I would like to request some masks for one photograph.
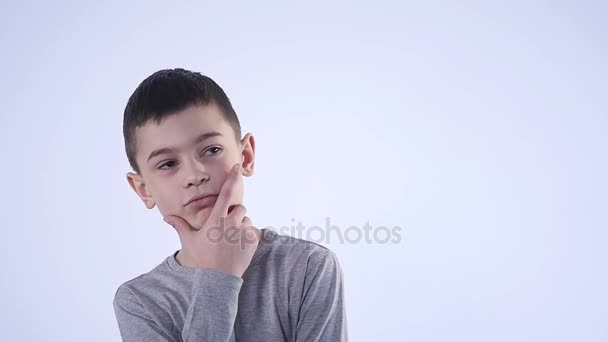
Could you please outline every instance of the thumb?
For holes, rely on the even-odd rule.
[[[168,215],[162,218],[168,224],[172,226],[177,232],[180,235],[184,234],[188,232],[192,229],[187,221],[186,222],[183,218],[173,215]]]

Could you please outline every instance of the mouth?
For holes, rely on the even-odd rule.
[[[190,199],[184,206],[188,208],[203,208],[211,206],[214,204],[217,198],[217,195],[213,194],[204,194],[206,195],[202,195],[196,196]]]

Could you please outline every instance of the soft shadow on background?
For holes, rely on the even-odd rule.
[[[325,225],[327,218],[343,230],[350,226],[402,227],[399,243],[323,241],[339,256],[345,275],[349,328],[352,341],[608,341],[607,161],[608,127],[606,6],[601,2],[488,2],[482,5],[451,2],[393,2],[309,1],[302,5],[286,1],[225,3],[209,2],[36,2],[0,4],[1,117],[3,158],[2,241],[1,323],[4,341],[116,341],[120,339],[111,302],[119,284],[151,269],[179,247],[177,236],[155,210],[147,211],[126,183],[127,162],[122,141],[122,114],[128,97],[143,78],[160,68],[185,67],[211,76],[225,89],[241,119],[244,132],[253,132],[257,143],[256,175],[246,180],[245,204],[254,223],[260,226]]]

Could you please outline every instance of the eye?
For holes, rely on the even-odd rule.
[[[171,160],[161,164],[158,168],[158,169],[165,170],[169,169],[164,167],[164,166],[168,166],[170,170],[175,164],[175,163],[176,162]]]
[[[220,153],[222,149],[219,147],[215,146],[208,149],[203,153],[206,155],[215,155]]]

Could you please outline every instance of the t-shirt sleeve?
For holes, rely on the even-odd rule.
[[[347,322],[344,301],[344,288],[343,273],[336,255],[329,250],[319,258],[310,261],[310,265],[307,269],[305,278],[299,317],[298,318],[296,337],[298,342],[335,341],[348,341]]]
[[[162,325],[157,322],[141,303],[137,296],[127,286],[123,285],[118,288],[113,303],[114,309],[122,340],[126,342],[137,341],[166,342],[175,342],[179,341],[179,336],[175,336]]]
[[[154,311],[145,307],[142,302],[128,287],[122,286],[118,288],[114,301],[114,308],[123,342],[149,341],[154,342],[166,342],[181,341],[188,342],[211,341],[234,341],[234,325],[237,312],[238,296],[242,283],[242,279],[234,275],[215,270],[197,269],[194,276],[191,299],[184,322],[184,326],[170,328],[158,321]]]

